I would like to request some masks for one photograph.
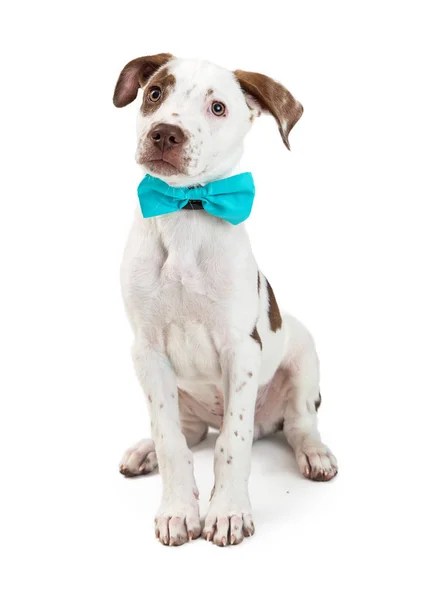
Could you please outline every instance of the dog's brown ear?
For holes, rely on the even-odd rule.
[[[303,113],[303,107],[291,94],[284,86],[272,79],[262,74],[237,70],[234,73],[244,93],[250,96],[248,104],[251,106],[251,97],[254,98],[262,110],[267,111],[274,116],[277,122],[282,139],[287,148],[290,150],[288,135]]]
[[[165,53],[137,58],[129,62],[123,69],[120,74],[114,91],[113,102],[116,107],[124,107],[136,99],[139,87],[144,86],[148,79],[161,67],[169,61],[174,58],[172,54]]]

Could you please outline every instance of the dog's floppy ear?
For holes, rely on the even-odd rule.
[[[161,67],[169,61],[174,58],[172,54],[165,53],[137,58],[129,62],[123,69],[120,74],[114,91],[113,102],[116,107],[124,107],[136,99],[139,87],[144,86],[148,79]]]
[[[287,148],[290,150],[288,135],[303,113],[303,107],[291,94],[284,86],[269,77],[259,73],[237,70],[234,73],[244,93],[247,97],[247,102],[251,108],[253,98],[263,111],[266,111],[273,115],[277,122],[282,139]]]

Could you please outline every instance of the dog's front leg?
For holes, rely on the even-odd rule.
[[[218,545],[237,544],[241,542],[244,536],[251,536],[254,532],[254,528],[248,491],[248,483],[250,472],[251,452],[253,437],[255,402],[256,403],[261,350],[259,343],[249,336],[245,338],[221,355],[224,387],[224,417],[221,431],[215,447],[215,485],[204,528],[204,537]]]
[[[163,494],[161,504],[155,520],[155,533],[164,545],[180,545],[200,535],[201,530],[197,498],[198,494],[193,471],[193,456],[187,445],[185,438],[180,428],[177,384],[175,374],[167,357],[153,349],[145,340],[137,339],[133,352],[133,358],[139,380],[148,399],[151,418],[152,433],[163,484]]]

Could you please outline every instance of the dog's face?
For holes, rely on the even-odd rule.
[[[225,176],[230,173],[240,160],[243,150],[243,141],[255,117],[266,111],[271,113],[277,121],[284,142],[288,147],[288,134],[303,112],[302,107],[282,85],[261,74],[238,71],[233,72],[204,61],[176,59],[167,53],[133,60],[127,64],[121,73],[115,89],[114,104],[119,107],[127,105],[137,97],[138,89],[142,87],[142,102],[138,112],[137,125],[138,142],[136,160],[148,172],[172,185],[186,186],[205,183]]]

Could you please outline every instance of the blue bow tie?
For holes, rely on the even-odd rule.
[[[213,215],[236,225],[247,219],[250,214],[255,194],[255,187],[251,173],[247,172],[209,183],[204,186],[191,188],[185,187],[173,187],[157,178],[146,175],[138,186],[138,196],[143,217],[148,218],[175,212],[185,207],[195,201],[200,201],[204,209]]]

